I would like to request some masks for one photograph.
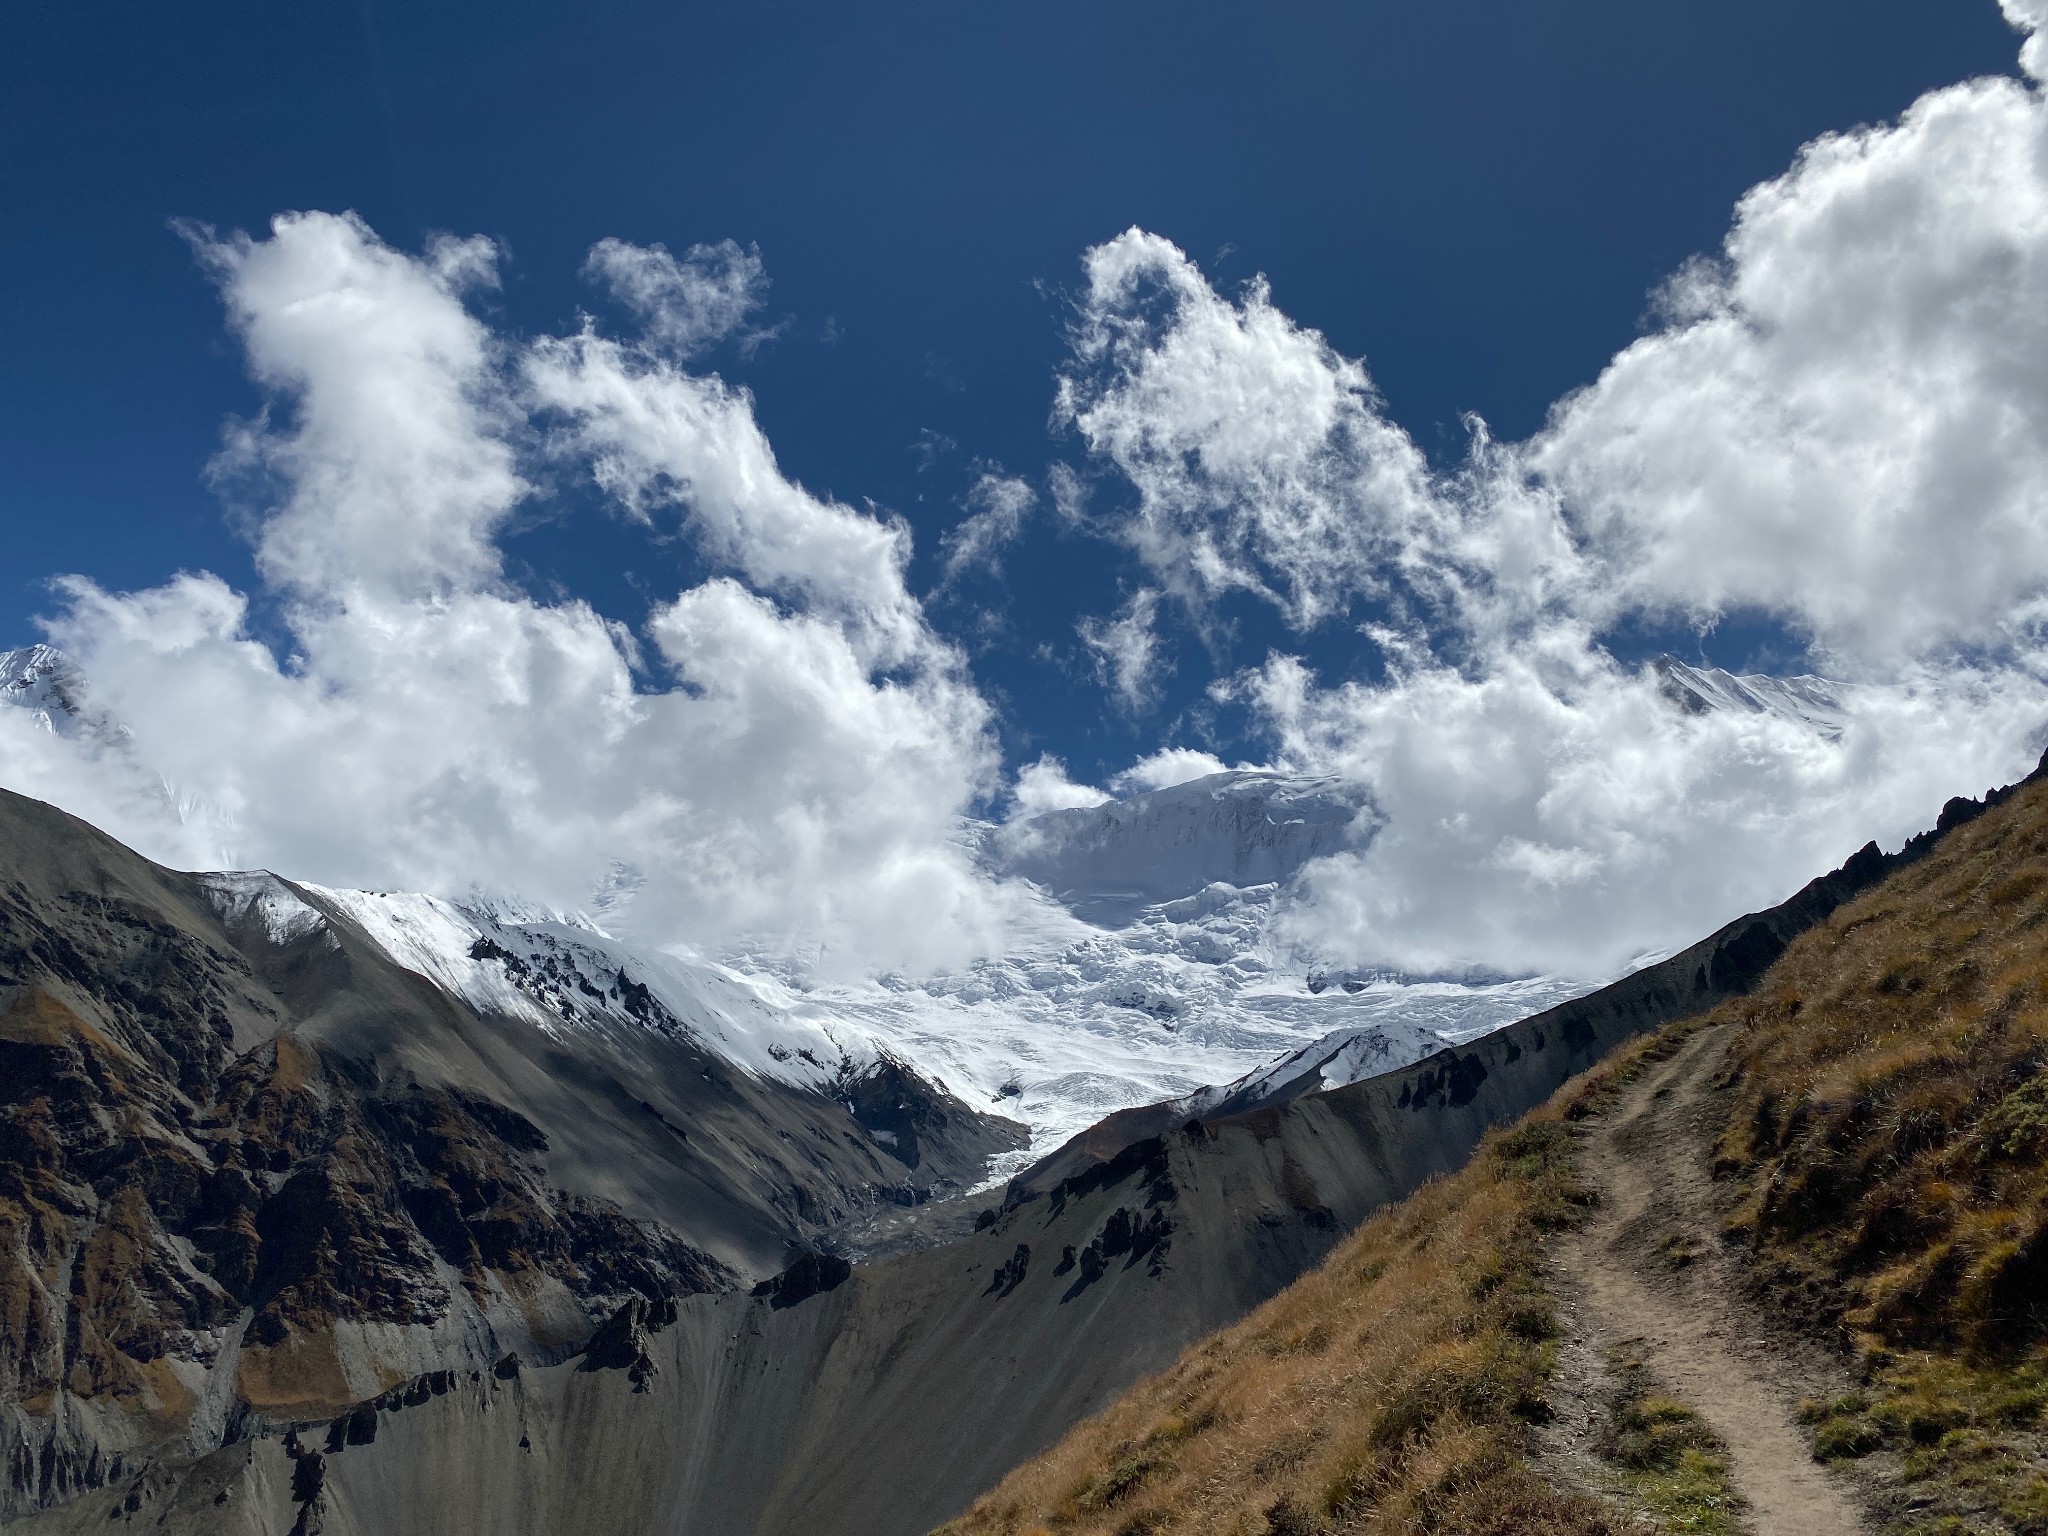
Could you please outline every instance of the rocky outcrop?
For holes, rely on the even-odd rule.
[[[862,1086],[870,1117],[894,1116],[925,1169],[896,1158],[841,1102],[738,1072],[674,1030],[556,1039],[527,1021],[482,1016],[394,963],[317,896],[270,877],[191,877],[157,868],[52,808],[0,792],[0,1518],[130,1478],[140,1465],[366,1409],[402,1384],[525,1361],[607,1360],[689,1295],[728,1290],[837,1224],[1010,1144],[1011,1128],[954,1104],[908,1071]],[[623,1368],[637,1387],[652,1368],[637,1344]]]
[[[846,1260],[836,1255],[807,1250],[799,1253],[781,1273],[757,1284],[751,1292],[752,1296],[769,1298],[770,1306],[778,1310],[796,1305],[812,1297],[839,1288],[851,1275],[853,1266]]]

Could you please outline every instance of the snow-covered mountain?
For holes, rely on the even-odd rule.
[[[1782,678],[1759,674],[1734,674],[1722,669],[1692,667],[1667,655],[1653,663],[1663,695],[1688,713],[1699,714],[1720,711],[1769,715],[1810,728],[1830,741],[1838,739],[1847,725],[1846,685],[1808,674]]]
[[[1273,884],[1242,890],[1217,883],[1187,899],[1152,904],[1116,930],[1088,925],[1048,898],[1039,903],[1037,925],[1004,954],[952,973],[826,984],[620,939],[581,914],[561,914],[473,894],[463,899],[303,886],[401,964],[486,1016],[525,1019],[555,1037],[680,1035],[756,1076],[840,1098],[886,1063],[899,1061],[966,1103],[1027,1123],[1034,1141],[989,1169],[991,1182],[1117,1109],[1198,1094],[1205,1103],[1267,1078],[1292,1081],[1316,1064],[1327,1087],[1396,1068],[1575,994],[1578,984],[1550,978],[1478,985],[1382,980],[1355,990],[1312,988],[1306,972],[1269,958],[1265,930],[1282,890]],[[279,942],[324,921],[285,881],[259,871],[205,876],[223,918],[256,920]]]
[[[1574,981],[1537,980],[1423,995],[1396,982],[1368,1003],[1342,993],[1313,996],[1296,977],[1187,958],[1172,951],[1171,925],[1148,921],[1116,933],[983,962],[962,973],[886,984],[819,988],[809,994],[810,1004],[828,1017],[862,1023],[888,1040],[893,1050],[962,1093],[969,1084],[992,1106],[1030,1125],[1039,1153],[1118,1109],[1184,1096],[1208,1085],[1229,1083],[1337,1033],[1389,1034],[1381,1059],[1388,1070],[1584,990]]]
[[[778,983],[678,952],[626,945],[580,914],[561,914],[476,895],[459,902],[419,894],[339,890],[310,885],[305,888],[340,910],[392,958],[487,1015],[525,1018],[550,1034],[625,1031],[687,1036],[755,1076],[829,1094],[885,1058],[885,1042],[853,1023],[818,1015]],[[249,880],[249,876],[213,875],[211,881]]]
[[[1296,953],[1274,936],[1297,874],[1314,859],[1369,843],[1379,824],[1368,788],[1336,779],[1239,769],[1116,800],[961,831],[992,878],[1017,882],[1022,915],[1000,953],[949,973],[824,982],[770,955],[702,955],[670,936],[634,932],[630,889],[592,894],[601,919],[530,908],[510,899],[302,888],[358,927],[396,961],[486,1014],[515,1016],[559,1032],[678,1032],[755,1076],[829,1094],[893,1059],[965,1101],[1026,1122],[1039,1152],[1119,1108],[1174,1099],[1220,1104],[1308,1080],[1330,1087],[1405,1065],[1583,991],[1591,979],[1407,980]],[[1838,687],[1816,678],[1741,677],[1665,659],[1656,665],[1662,689],[1684,709],[1765,711],[1833,736],[1846,718]],[[62,654],[40,645],[0,655],[0,701],[31,710],[46,729],[112,742],[126,733],[84,704],[83,679]],[[322,920],[283,882],[261,873],[209,876],[218,899],[281,929]],[[998,1177],[1031,1155],[1019,1152],[991,1171]]]
[[[75,663],[55,648],[41,644],[0,652],[0,702],[28,711],[39,727],[61,737],[73,738],[83,734],[114,741],[126,733],[108,716],[88,708],[83,701],[83,677]]]

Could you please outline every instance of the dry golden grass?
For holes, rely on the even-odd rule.
[[[1231,1328],[1214,1335],[1010,1477],[944,1530],[947,1536],[1140,1536],[1168,1532],[1285,1536],[1314,1532],[1448,1532],[1584,1536],[1614,1528],[1605,1506],[1552,1489],[1526,1467],[1533,1426],[1548,1416],[1542,1390],[1553,1368],[1556,1321],[1536,1268],[1544,1234],[1574,1220],[1588,1197],[1573,1177],[1570,1125],[1652,1046],[1635,1049],[1567,1089],[1512,1130],[1489,1137],[1467,1167],[1367,1221],[1317,1270]]]
[[[1802,1286],[1815,1308],[1884,1343],[2010,1361],[2038,1347],[2048,1328],[2048,785],[2036,785],[1949,836],[1934,855],[1835,915],[1788,950],[1755,998],[1736,1007],[1744,1022],[1736,1106],[1720,1148],[1722,1170],[1745,1179],[1752,1194],[1740,1222],[1759,1249]]]
[[[2048,1534],[2048,1056],[2048,785],[2036,784],[1948,837],[1936,852],[1794,943],[1753,998],[1733,1009],[1743,1024],[1730,1122],[1719,1143],[1719,1168],[1747,1186],[1734,1230],[1753,1245],[1781,1299],[1819,1325],[1843,1327],[1861,1347],[1865,1390],[1808,1407],[1818,1455],[1851,1460],[1890,1447],[1926,1511],[1914,1529]]]

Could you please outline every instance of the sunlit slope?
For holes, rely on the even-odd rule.
[[[1025,1533],[1304,1532],[1341,1528],[1579,1532],[1603,1529],[1598,1505],[1553,1491],[1521,1464],[1533,1421],[1540,1419],[1556,1321],[1536,1268],[1544,1233],[1571,1219],[1577,1199],[1564,1104],[1587,1090],[1577,1082],[1512,1130],[1489,1137],[1467,1167],[1375,1216],[1343,1243],[1323,1266],[1231,1328],[1214,1335],[1010,1477],[944,1530],[951,1536],[1021,1536]]]
[[[1777,1301],[1841,1331],[1855,1346],[1868,1389],[1809,1406],[1820,1452],[1838,1460],[1894,1451],[1918,1496],[1979,1528],[2048,1533],[2048,1443],[2040,1433],[2048,1403],[2048,790],[2038,785],[1946,838],[1932,857],[1895,877],[1794,946],[1740,1013],[1738,1064],[1716,1169],[1741,1191],[1731,1229],[1754,1248]]]
[[[1792,942],[1754,992],[1624,1050],[1510,1129],[1489,1137],[1466,1167],[1366,1222],[1322,1266],[1234,1327],[1212,1336],[1000,1484],[945,1530],[952,1536],[1057,1532],[1592,1531],[1626,1523],[1597,1500],[1548,1486],[1530,1466],[1556,1369],[1554,1308],[1539,1261],[1548,1234],[1575,1221],[1587,1194],[1575,1172],[1573,1120],[1598,1111],[1609,1088],[1698,1029],[1732,1030],[1718,1157],[1735,1243],[1753,1245],[1759,1297],[1796,1308],[1820,1338],[1846,1331],[1865,1390],[1812,1403],[1806,1415],[1820,1457],[1839,1460],[1886,1452],[1926,1506],[2014,1533],[2048,1530],[2041,1422],[2048,1390],[2048,785],[2034,780],[1978,816],[1954,815],[1932,848]]]

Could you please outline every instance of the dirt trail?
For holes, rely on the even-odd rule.
[[[1581,1169],[1603,1196],[1590,1223],[1558,1242],[1554,1254],[1571,1334],[1561,1354],[1564,1395],[1577,1401],[1561,1420],[1562,1458],[1586,1462],[1609,1349],[1622,1345],[1717,1432],[1729,1448],[1732,1481],[1750,1505],[1745,1520],[1761,1536],[1848,1536],[1868,1529],[1850,1483],[1812,1461],[1808,1439],[1793,1417],[1797,1399],[1847,1388],[1836,1364],[1804,1348],[1747,1302],[1720,1236],[1722,1203],[1707,1166],[1717,1080],[1734,1026],[1702,1029],[1668,1060],[1651,1065],[1625,1088],[1614,1107],[1587,1124]]]

